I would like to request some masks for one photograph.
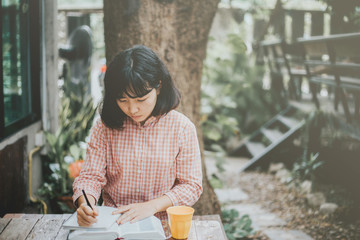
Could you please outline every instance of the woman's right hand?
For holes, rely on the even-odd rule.
[[[88,206],[86,202],[82,202],[78,208],[77,211],[77,219],[79,226],[82,226],[87,227],[97,222],[97,221],[96,217],[99,215],[97,206],[92,204],[91,203],[93,210]]]

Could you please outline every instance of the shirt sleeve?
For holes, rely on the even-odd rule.
[[[91,195],[97,200],[100,198],[101,190],[105,185],[107,181],[105,176],[106,172],[106,140],[105,127],[100,119],[98,119],[93,127],[92,126],[90,140],[87,147],[86,156],[85,160],[84,160],[80,174],[74,181],[73,186],[73,199],[74,203],[82,194],[82,189],[85,189],[86,194]]]
[[[190,206],[194,205],[199,198],[202,192],[202,177],[201,158],[199,144],[198,140],[195,126],[191,123],[185,125],[184,130],[180,133],[179,146],[179,152],[176,158],[176,178],[175,183],[171,191],[167,192],[166,194],[171,200],[174,206],[179,205],[185,205]]]

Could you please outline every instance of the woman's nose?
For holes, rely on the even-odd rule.
[[[132,115],[136,113],[137,113],[139,108],[138,108],[137,104],[131,103],[133,104],[129,104],[129,111],[131,115],[132,113]]]

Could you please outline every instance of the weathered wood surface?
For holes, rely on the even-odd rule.
[[[25,240],[37,222],[39,220],[35,218],[24,218],[26,219],[20,218],[13,218],[9,223],[1,234],[0,237],[1,240]]]
[[[69,235],[69,230],[67,230],[63,228],[61,228],[56,237],[55,240],[62,240],[67,239],[68,233]],[[70,214],[64,214],[63,217],[65,221],[72,215]]]
[[[209,239],[218,240],[227,240],[227,239],[223,225],[221,219],[219,215],[205,215],[203,216],[195,216],[193,221],[195,228],[194,228],[196,232],[196,240],[211,240]]]
[[[2,233],[5,228],[11,220],[12,219],[0,219],[0,235]]]
[[[39,220],[30,233],[26,239],[28,240],[32,239],[37,240],[42,240],[55,239],[62,228],[61,227],[63,223],[66,219],[61,215],[54,215],[50,214],[44,216],[40,219]],[[67,235],[66,233],[65,238]]]
[[[2,218],[6,219],[7,218],[11,219],[12,218],[20,218],[24,215],[26,214],[7,214]]]
[[[64,221],[66,221],[70,216],[70,214],[40,215],[42,214],[8,214],[3,217],[5,218],[0,218],[0,240],[30,240],[34,239],[39,240],[45,239],[66,240],[69,232],[61,227]],[[203,216],[194,216],[188,240],[201,240],[206,239],[227,240],[223,226],[219,215],[207,215]],[[172,238],[168,239],[172,240]]]

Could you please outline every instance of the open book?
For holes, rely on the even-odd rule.
[[[116,221],[120,215],[112,215],[112,212],[116,210],[116,208],[102,206],[98,206],[99,211],[98,222],[89,227],[80,227],[77,222],[77,213],[75,212],[63,225],[64,228],[73,230],[68,234],[68,240],[113,240],[117,238],[132,239],[153,239],[151,240],[166,239],[165,234],[161,223],[159,219],[154,216],[152,216],[132,224],[130,222],[120,225],[117,224]]]

